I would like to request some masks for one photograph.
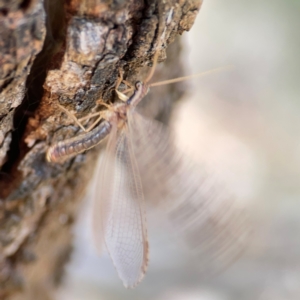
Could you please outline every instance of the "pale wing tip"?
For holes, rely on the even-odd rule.
[[[119,272],[117,268],[117,271],[119,276],[122,281],[125,288],[128,289],[133,289],[137,287],[140,284],[144,277],[147,271],[149,260],[149,248],[148,241],[146,241],[145,246],[145,251],[144,262],[141,268],[139,276],[136,280],[130,281],[126,280],[129,278],[122,278],[121,274]]]
[[[135,281],[134,282],[130,282],[130,283],[123,280],[122,279],[124,287],[127,289],[133,289],[135,288],[140,284],[144,277],[146,273],[146,271],[141,273],[139,278]]]

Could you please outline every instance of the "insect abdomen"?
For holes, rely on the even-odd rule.
[[[95,146],[103,140],[110,132],[112,127],[110,123],[106,121],[102,121],[99,125],[89,132],[74,137],[66,140],[65,141],[61,141],[51,146],[46,153],[46,157],[49,162],[59,162],[64,160],[75,155],[83,152]]]

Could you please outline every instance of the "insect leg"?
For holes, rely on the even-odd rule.
[[[124,101],[124,102],[128,100],[129,97],[126,94],[130,92],[133,92],[135,89],[129,82],[123,79],[123,70],[119,68],[119,77],[116,85],[115,90],[120,100]],[[122,92],[118,90],[119,87],[122,82],[126,84],[129,88]]]
[[[103,117],[103,112],[99,112],[98,115],[99,113],[99,117],[88,127],[86,131],[88,132],[94,128],[99,122]]]
[[[77,117],[69,111],[64,107],[62,105],[58,104],[58,107],[66,113],[68,117],[69,116],[83,131],[87,131],[86,130],[79,120],[80,119],[75,118]]]

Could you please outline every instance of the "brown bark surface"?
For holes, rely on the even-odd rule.
[[[12,1],[0,1],[0,164],[2,168],[0,180],[0,299],[13,299],[14,295],[19,294],[20,299],[31,298],[46,299],[45,290],[50,289],[60,281],[63,266],[71,249],[71,226],[76,217],[77,209],[92,173],[100,146],[61,164],[49,164],[44,157],[48,146],[58,141],[74,136],[81,131],[57,105],[62,105],[78,117],[87,116],[97,105],[97,100],[101,99],[106,102],[113,102],[116,97],[114,89],[118,76],[118,68],[123,69],[126,80],[133,82],[141,77],[151,62],[157,45],[161,39],[165,49],[175,40],[176,36],[190,29],[201,5],[201,0],[180,0],[150,1],[135,0],[119,1],[81,0],[49,1],[44,4],[42,0]],[[156,90],[144,102],[146,114],[167,121],[173,104],[182,94],[183,90],[181,85],[168,85]],[[177,40],[168,51],[168,62],[155,77],[170,78],[178,76],[182,69],[179,60],[180,45]],[[161,51],[160,62],[166,58],[166,54]]]

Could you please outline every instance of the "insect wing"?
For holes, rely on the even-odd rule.
[[[99,158],[97,162],[92,189],[92,224],[94,243],[100,254],[105,243],[105,233],[104,229],[109,217],[112,207],[112,201],[109,201],[112,196],[113,183],[115,170],[115,151],[117,139],[117,126],[113,121],[112,125],[112,129],[107,142],[106,149]]]
[[[100,209],[101,225],[106,246],[119,276],[126,287],[134,287],[140,282],[146,271],[148,260],[148,246],[144,205],[144,200],[139,172],[132,151],[128,128],[123,128],[118,135],[115,128],[111,133],[103,163],[99,166],[99,172],[101,172],[100,183],[98,189],[98,206],[94,212],[96,218]],[[94,224],[99,223],[96,219]]]
[[[161,124],[152,120],[148,120],[134,111],[129,125],[132,132],[134,149],[141,171],[144,189],[147,201],[163,209],[170,220],[173,228],[179,236],[181,236],[189,247],[197,256],[203,268],[207,266],[213,271],[217,271],[225,266],[237,257],[244,248],[249,234],[249,228],[245,211],[213,174],[205,173],[205,168],[194,164],[176,148],[172,134]]]

